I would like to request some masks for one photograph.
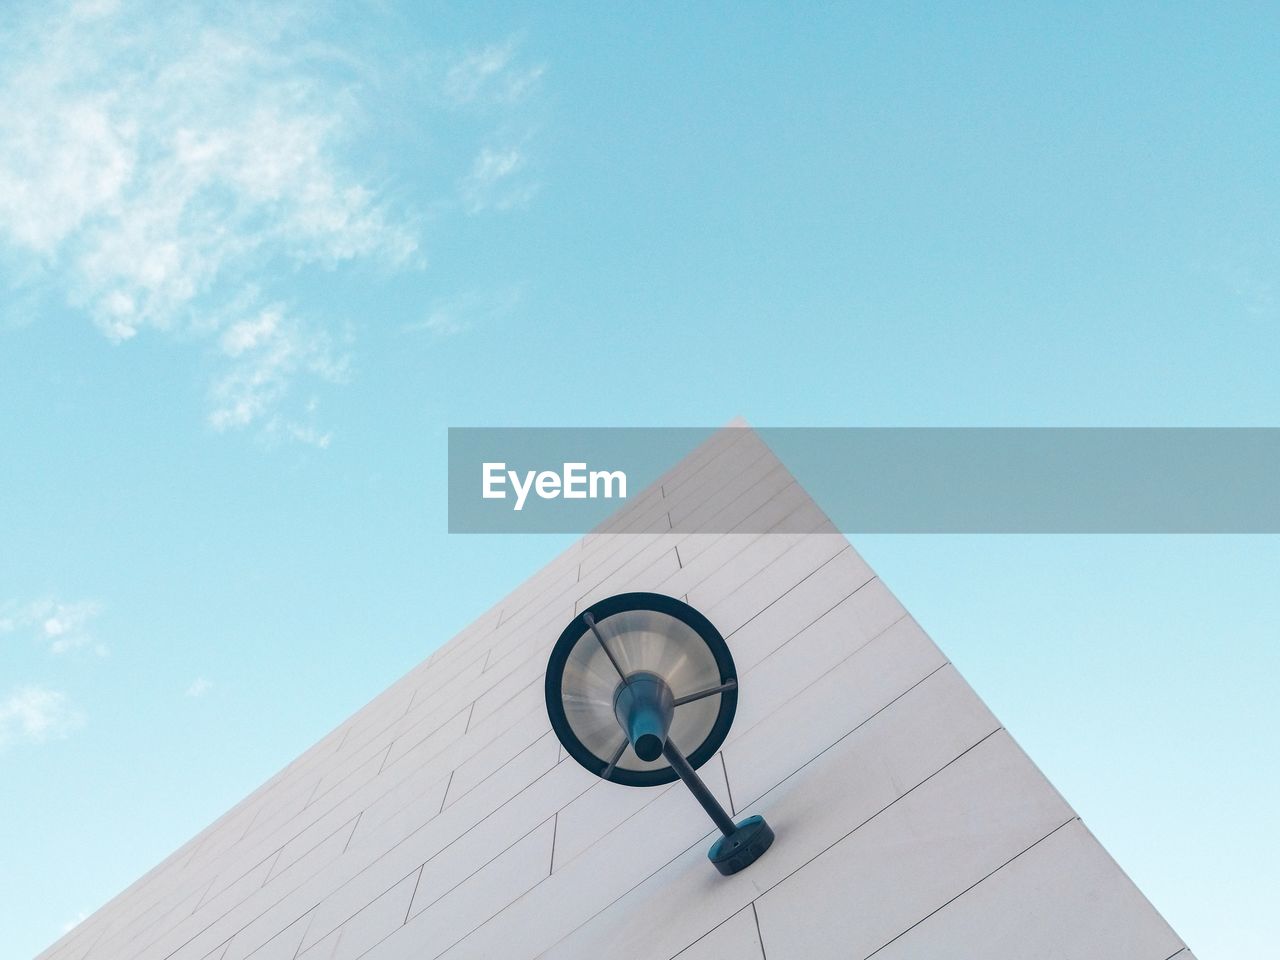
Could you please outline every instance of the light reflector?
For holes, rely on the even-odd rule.
[[[736,674],[730,651],[718,631],[701,613],[677,599],[660,594],[639,592],[617,595],[592,605],[566,627],[551,653],[546,680],[546,701],[553,728],[571,756],[587,769],[614,782],[642,787],[673,782],[678,776],[664,758],[642,761],[628,742],[615,716],[615,699],[622,675],[651,674],[666,682],[676,700],[669,736],[695,769],[713,755],[728,733],[737,705]],[[587,618],[595,621],[595,631],[588,625]]]

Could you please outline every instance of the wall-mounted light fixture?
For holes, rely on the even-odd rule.
[[[760,815],[735,823],[695,771],[715,754],[729,732],[737,706],[737,677],[730,652],[720,633],[700,612],[675,598],[653,593],[625,593],[595,603],[567,625],[552,651],[546,673],[545,692],[551,726],[571,757],[592,773],[612,782],[632,786],[655,786],[681,779],[722,832],[707,855],[722,875],[734,874],[759,859],[774,841],[773,831]]]

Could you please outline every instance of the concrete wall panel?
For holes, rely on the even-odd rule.
[[[43,960],[400,960],[558,957],[621,960],[819,960],[824,957],[929,960],[1193,960],[1191,953],[1109,857],[900,603],[751,430],[721,431],[377,697],[43,954]],[[700,771],[710,788],[736,816],[763,813],[778,833],[774,848],[748,871],[721,878],[705,859],[714,828],[684,787],[628,788],[599,781],[567,757],[551,731],[543,703],[543,673],[550,648],[574,614],[603,596],[646,589],[686,598],[716,622],[734,654],[741,684],[737,720],[722,749]]]

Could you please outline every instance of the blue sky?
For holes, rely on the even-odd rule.
[[[11,5],[0,29],[0,873],[0,923],[9,956],[28,957],[141,874],[548,560],[568,538],[445,535],[445,429],[451,425],[710,425],[740,414],[759,425],[1278,425],[1280,343],[1280,124],[1275,12],[1264,5],[660,6],[437,4],[268,5],[242,9],[101,2]],[[1272,948],[1280,712],[1270,688],[1280,665],[1280,547],[1274,537],[874,537],[854,541],[1200,956],[1261,956]]]

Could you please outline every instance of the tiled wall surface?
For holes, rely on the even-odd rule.
[[[40,956],[52,960],[386,960],[572,958],[717,960],[855,958],[954,960],[1195,960],[897,600],[748,429],[728,429],[716,435],[593,534],[576,544],[229,812]],[[710,787],[736,815],[765,814],[778,837],[766,857],[739,875],[721,878],[704,858],[714,828],[683,787],[628,788],[599,781],[566,758],[550,729],[543,702],[543,673],[550,647],[575,613],[599,598],[627,590],[652,590],[683,598],[707,614],[729,641],[740,676],[739,714],[722,750],[701,769]],[[714,513],[718,526],[768,517],[769,534],[686,532]]]

